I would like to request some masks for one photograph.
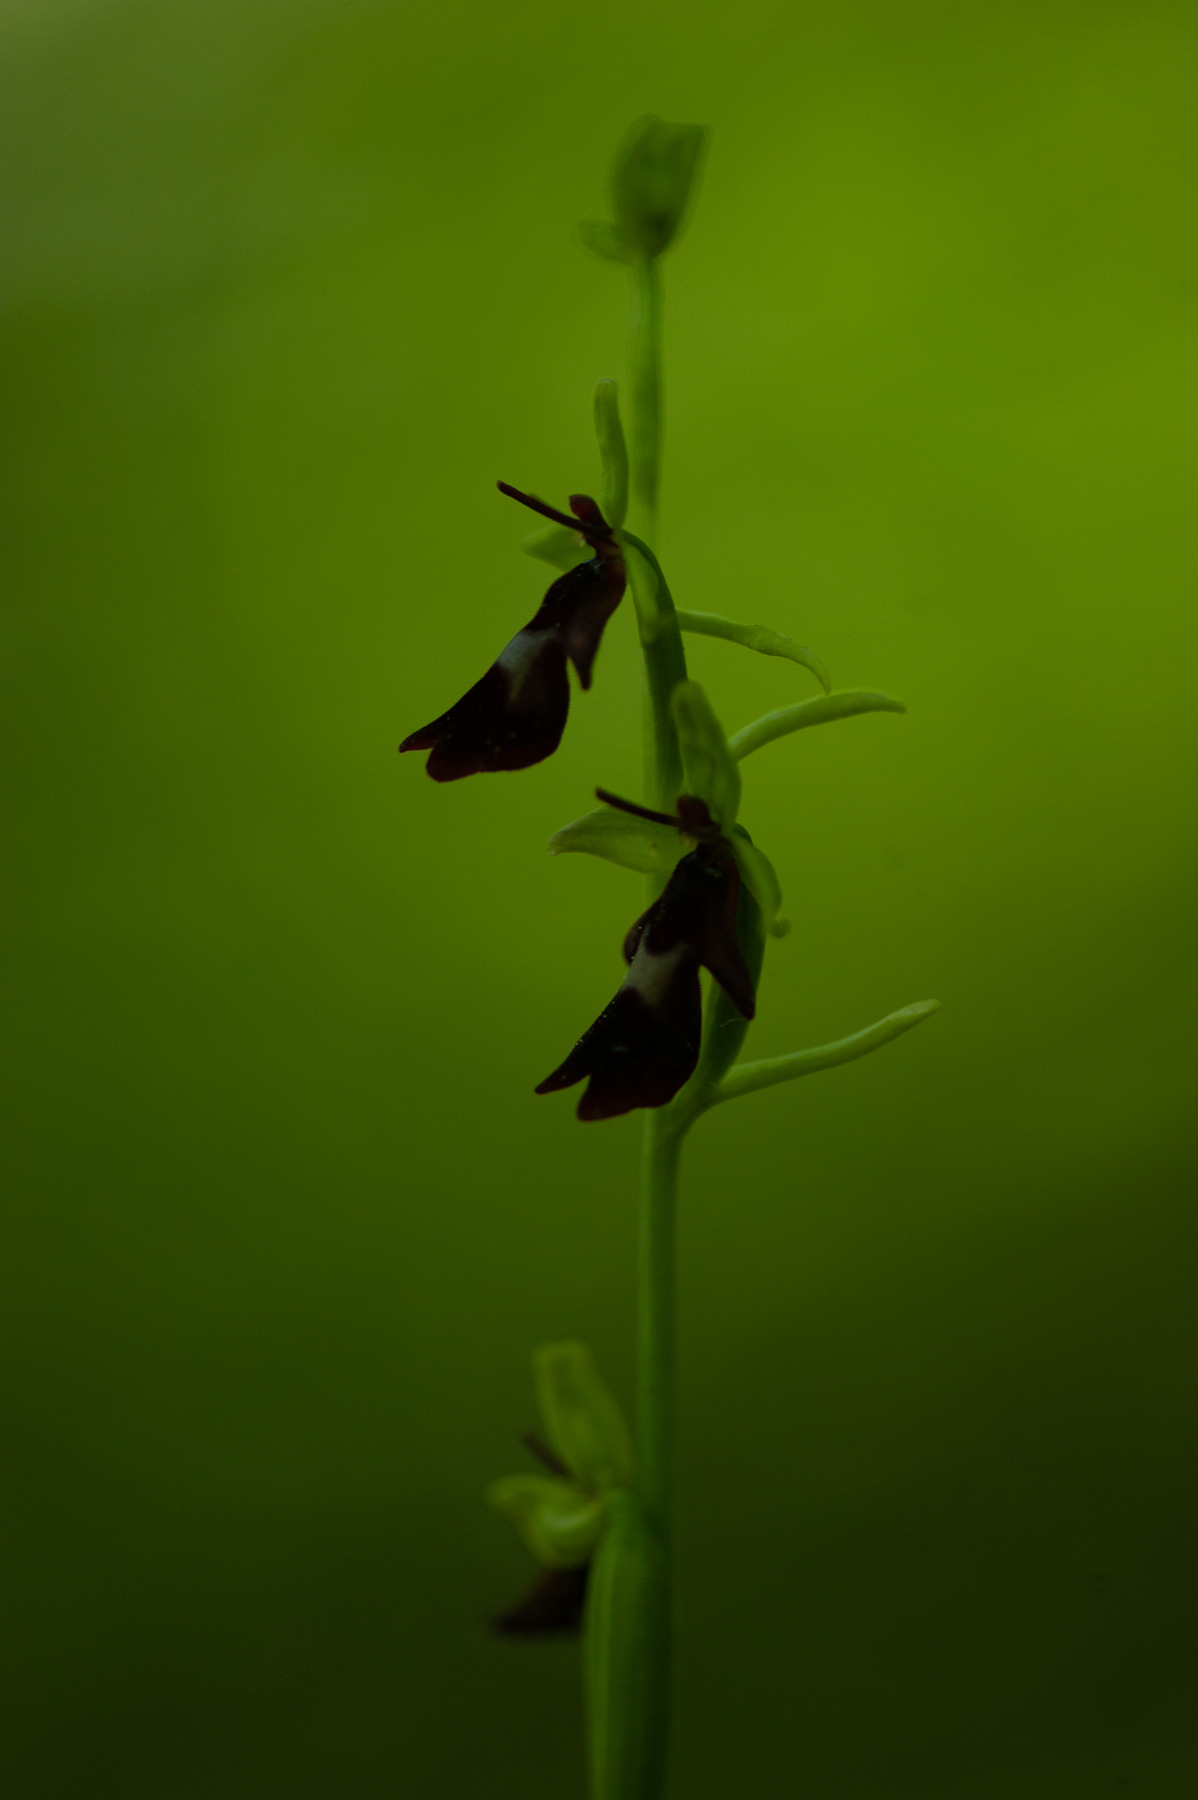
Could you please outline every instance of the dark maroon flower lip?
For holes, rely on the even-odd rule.
[[[542,1570],[528,1590],[513,1605],[492,1619],[493,1629],[502,1636],[533,1638],[578,1635],[582,1625],[589,1572],[589,1563],[578,1567]]]
[[[577,530],[595,554],[553,581],[534,617],[511,639],[485,674],[449,710],[402,740],[400,752],[430,750],[426,772],[437,781],[457,780],[474,773],[521,770],[545,759],[558,748],[570,708],[567,662],[572,662],[584,691],[591,686],[593,667],[605,627],[623,596],[627,579],[617,539],[594,501],[586,495],[571,496],[572,518],[500,482],[501,491],[542,514]]]
[[[662,1106],[674,1098],[697,1067],[702,1031],[700,968],[705,966],[741,1013],[750,1020],[755,1014],[755,989],[738,940],[737,920],[741,883],[735,853],[700,798],[683,795],[677,816],[653,812],[597,789],[598,798],[656,822],[670,824],[699,841],[678,862],[662,895],[632,925],[623,944],[629,972],[615,996],[562,1063],[535,1091],[549,1094],[588,1080],[577,1114],[584,1122],[614,1117],[637,1108]]]

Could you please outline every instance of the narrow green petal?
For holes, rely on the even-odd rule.
[[[767,714],[735,733],[729,741],[730,752],[738,761],[771,741],[807,727],[871,712],[906,713],[905,702],[882,693],[866,690],[843,690],[825,694]]]
[[[826,692],[830,691],[830,679],[823,663],[812,651],[785,635],[763,626],[743,624],[713,613],[681,610],[677,614],[679,625],[683,631],[725,639],[764,655],[785,658],[806,667],[816,678]]]
[[[589,559],[592,553],[575,532],[564,526],[551,525],[534,531],[521,540],[520,548],[525,554],[548,563],[561,570],[566,571]]]

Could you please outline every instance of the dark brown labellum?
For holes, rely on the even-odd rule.
[[[492,1620],[494,1630],[501,1635],[519,1637],[574,1636],[581,1630],[590,1565],[575,1568],[543,1570],[521,1599]]]
[[[575,526],[596,554],[553,581],[533,619],[512,638],[483,677],[448,711],[404,739],[399,751],[430,750],[426,772],[437,781],[451,781],[476,773],[518,770],[534,765],[553,753],[561,741],[569,710],[568,660],[573,663],[584,691],[591,685],[593,666],[606,624],[624,594],[626,575],[618,544],[593,499],[572,495],[573,519],[504,486],[504,491],[559,522]]]
[[[554,1093],[588,1078],[588,1086],[578,1106],[578,1118],[588,1121],[618,1116],[636,1108],[661,1106],[673,1099],[693,1073],[698,1061],[702,1026],[699,968],[705,966],[746,1018],[755,1016],[754,985],[738,941],[737,918],[741,882],[734,850],[713,823],[706,805],[693,795],[680,798],[678,816],[654,813],[598,789],[600,799],[662,823],[673,824],[700,841],[678,862],[661,897],[631,926],[622,948],[630,969],[619,991],[556,1071],[535,1089],[538,1094]]]
[[[618,1116],[637,1108],[663,1106],[682,1088],[697,1064],[702,1028],[701,996],[697,962],[683,945],[661,956],[639,945],[623,986],[558,1069],[534,1090],[539,1094],[553,1093],[590,1078],[577,1110],[580,1120],[593,1121]]]

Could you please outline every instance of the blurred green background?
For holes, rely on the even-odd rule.
[[[531,1091],[615,989],[637,878],[543,846],[601,782],[631,791],[639,773],[634,622],[622,608],[558,757],[528,773],[437,788],[394,745],[474,681],[545,587],[497,476],[555,497],[596,484],[590,386],[624,369],[625,278],[572,243],[573,221],[603,214],[610,150],[640,111],[712,125],[707,177],[691,227],[667,264],[669,427],[663,554],[680,603],[768,623],[819,649],[836,681],[902,694],[910,715],[857,719],[772,746],[747,765],[746,821],[779,866],[795,931],[770,953],[755,1054],[820,1042],[931,994],[946,1010],[875,1059],[723,1109],[692,1139],[684,1206],[679,1796],[904,1800],[1190,1796],[1198,1790],[1194,709],[1192,9],[1150,0],[1015,0],[973,8],[908,0],[617,0],[602,9],[538,0],[5,0],[0,27],[7,207],[4,328],[9,569],[10,1117],[3,1298],[7,1580],[3,1792],[21,1800],[273,1800],[478,1795],[580,1800],[576,1650],[495,1644],[483,1622],[527,1577],[526,1556],[479,1492],[525,1462],[512,1431],[531,1419],[530,1348],[579,1334],[630,1395],[636,1119],[589,1127]],[[691,659],[729,728],[813,690],[801,669],[700,640]]]

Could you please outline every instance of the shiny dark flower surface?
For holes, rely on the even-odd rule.
[[[553,582],[534,617],[511,639],[482,678],[448,711],[404,739],[399,751],[430,750],[426,770],[433,779],[445,782],[478,773],[522,769],[544,760],[559,746],[569,711],[568,661],[574,664],[581,686],[588,690],[603,631],[625,592],[626,576],[618,543],[595,502],[586,495],[570,496],[573,518],[500,483],[502,490],[540,513],[576,530],[595,554]]]
[[[577,1111],[584,1122],[618,1116],[636,1108],[661,1106],[670,1101],[692,1075],[698,1062],[702,1025],[699,968],[706,967],[746,1019],[755,1016],[754,985],[738,941],[737,916],[741,884],[735,853],[714,824],[703,801],[687,795],[679,801],[679,816],[647,813],[601,791],[599,797],[698,837],[695,848],[679,860],[662,895],[630,928],[623,947],[630,971],[615,996],[556,1071],[535,1089],[538,1094],[552,1093],[589,1080]]]

